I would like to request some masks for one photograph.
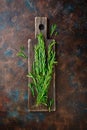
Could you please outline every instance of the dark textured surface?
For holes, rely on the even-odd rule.
[[[30,130],[87,130],[87,42],[86,44],[87,38],[87,21],[86,17],[87,11],[87,5],[86,0],[46,0],[0,0],[0,130]],[[27,54],[27,42],[28,38],[34,38],[34,20],[35,16],[47,16],[49,20],[49,24],[56,23],[58,27],[59,36],[55,37],[58,42],[57,48],[56,48],[58,64],[56,68],[56,76],[57,74],[56,83],[56,90],[57,108],[57,112],[47,113],[29,113],[27,106],[28,101],[27,84],[27,80],[26,76],[27,72],[27,60],[23,60],[17,57],[16,54],[20,46],[24,45],[26,49]]]

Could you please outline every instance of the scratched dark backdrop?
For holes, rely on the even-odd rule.
[[[86,17],[87,11],[87,5],[86,0],[28,0],[0,0],[0,130],[41,130],[87,130],[87,43],[86,45],[87,37],[87,21]],[[38,112],[40,113],[29,113],[27,105],[28,103],[27,80],[26,76],[28,68],[27,61],[17,57],[16,54],[19,49],[21,45],[24,45],[26,49],[26,55],[27,53],[27,42],[29,38],[34,38],[34,20],[35,16],[47,16],[49,20],[49,27],[53,23],[57,23],[58,29],[57,27],[58,34],[55,38],[58,43],[56,50],[58,64],[56,68],[56,94],[57,108],[56,112],[48,113]],[[48,32],[49,35],[49,29]]]

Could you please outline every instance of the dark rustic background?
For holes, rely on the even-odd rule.
[[[86,0],[0,0],[0,130],[87,130],[87,43],[86,45],[87,37],[87,21],[86,17],[87,11],[87,5]],[[26,55],[28,50],[27,46],[27,42],[29,38],[34,38],[34,20],[35,16],[47,16],[49,20],[49,26],[55,22],[59,28],[57,28],[58,34],[55,38],[58,43],[56,50],[58,64],[56,67],[56,94],[57,108],[56,112],[49,113],[39,112],[33,113],[29,113],[27,105],[28,103],[27,80],[26,76],[28,68],[27,61],[17,57],[16,54],[19,49],[21,45],[24,45],[26,49]],[[49,35],[49,29],[48,32]]]

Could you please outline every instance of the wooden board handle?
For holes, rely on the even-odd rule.
[[[35,39],[39,33],[40,34],[41,31],[44,36],[46,40],[47,38],[47,17],[35,17]]]

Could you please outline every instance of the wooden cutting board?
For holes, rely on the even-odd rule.
[[[52,40],[53,39],[49,40],[51,39],[47,39],[47,17],[35,17],[35,39],[28,39],[28,73],[32,71],[32,65],[34,58],[34,45],[37,44],[37,40],[36,38],[39,33],[42,32],[44,36],[45,40],[46,47],[47,49],[48,45]],[[28,88],[28,105],[29,111],[48,111],[48,108],[42,105],[38,107],[35,106],[35,102],[36,98],[33,97],[31,93],[30,88]],[[54,100],[54,104],[52,106],[51,111],[55,111],[56,110],[55,91],[55,67],[54,70],[52,79],[49,89],[49,94],[48,92],[49,98],[53,98]],[[31,81],[31,78],[28,78],[28,85]]]

